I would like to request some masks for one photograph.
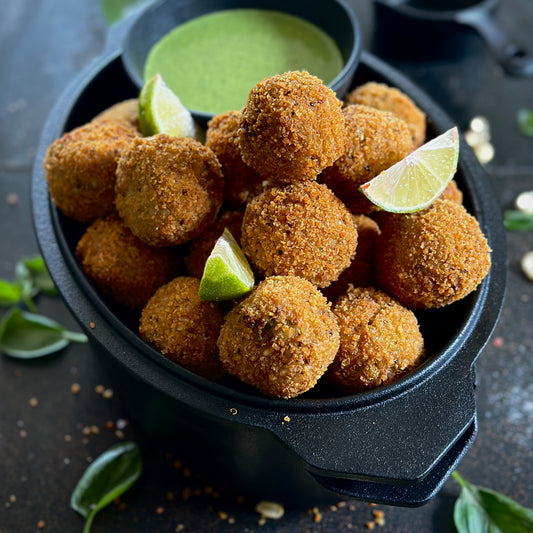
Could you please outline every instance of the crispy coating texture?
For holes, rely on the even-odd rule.
[[[93,222],[81,237],[76,248],[76,255],[86,276],[93,281],[102,292],[110,294],[116,302],[129,308],[139,310],[143,308],[149,299],[160,286],[168,282],[177,275],[181,262],[173,250],[150,247],[133,235],[116,214],[110,214]]]
[[[291,183],[304,180],[314,179],[326,167],[332,164],[343,152],[346,140],[346,133],[343,116],[341,110],[342,102],[337,99],[335,93],[315,77],[306,72],[295,71],[267,78],[253,87],[243,109],[238,134],[243,161],[266,179],[276,183]]]
[[[222,234],[226,226],[238,243],[241,237],[241,230],[243,215],[240,211],[224,211],[208,229],[190,243],[188,252],[185,258],[185,264],[188,270],[190,276],[201,278],[204,270],[205,264],[217,240]]]
[[[323,289],[323,293],[330,301],[334,301],[341,293],[345,292],[349,284],[358,287],[371,286],[375,284],[375,252],[376,242],[380,232],[377,222],[365,215],[354,215],[353,219],[357,229],[358,237],[356,252],[355,256],[349,267],[342,272],[338,279],[329,286]]]
[[[292,398],[312,388],[333,360],[339,346],[339,336],[337,323],[327,301],[312,284],[301,278],[290,276],[277,276],[266,279],[244,300],[227,315],[221,330],[218,342],[222,364],[227,371],[267,395],[284,398]]]
[[[449,200],[458,204],[463,204],[463,195],[461,190],[459,189],[455,180],[451,180],[442,193],[441,198]]]
[[[357,247],[357,231],[350,213],[342,203],[326,186],[312,180],[283,187],[273,187],[255,198],[248,204],[243,219],[241,243],[243,251],[249,258],[253,266],[263,275],[295,275],[306,279],[319,287],[324,287],[335,281],[343,270],[349,266]]]
[[[426,136],[426,117],[424,112],[415,104],[411,98],[397,88],[382,83],[372,82],[367,82],[347,94],[345,100],[346,104],[360,104],[386,111],[390,111],[406,122],[411,133],[414,149],[420,146],[425,142]]]
[[[220,165],[214,153],[209,149],[191,138],[181,137],[170,137],[163,133],[154,136],[136,139],[129,150],[125,152],[119,161],[117,169],[116,196],[115,203],[120,216],[135,235],[148,244],[155,246],[165,246],[181,244],[198,236],[214,221],[222,201],[223,181]]]
[[[138,98],[134,98],[122,101],[115,104],[106,109],[94,117],[93,121],[104,120],[112,118],[117,118],[125,120],[133,126],[140,133],[141,131],[139,119],[139,105]]]
[[[118,119],[109,119],[90,123],[75,129],[56,140],[49,146],[43,164],[50,194],[59,210],[69,217],[81,222],[90,222],[114,210],[115,186],[117,162],[122,153],[130,147],[138,132],[126,121]]]
[[[219,358],[216,344],[223,318],[223,312],[216,302],[200,301],[198,297],[199,280],[191,277],[178,277],[157,290],[142,312],[139,324],[139,331],[142,338],[157,349],[167,358],[208,379],[219,379],[224,373]]]
[[[414,309],[421,309],[442,307],[463,298],[476,289],[489,270],[491,262],[489,246],[475,219],[467,212],[463,206],[445,199],[437,199],[429,208],[410,214],[389,216],[382,229],[376,252],[376,276],[379,286],[397,299],[405,306]]]
[[[340,348],[334,361],[327,371],[326,380],[340,389],[350,393],[355,393],[390,383],[414,369],[424,355],[424,342],[414,313],[383,292],[371,287],[351,287],[335,302],[332,309],[337,318],[340,332]]]
[[[413,148],[410,132],[405,122],[392,113],[361,105],[349,105],[342,110],[346,120],[347,142],[344,154],[331,166],[325,169],[319,178],[343,201],[353,214],[366,214],[378,209],[359,190],[359,186],[368,181],[409,154]]]
[[[221,165],[225,181],[224,194],[224,204],[231,209],[238,209],[243,207],[254,197],[263,191],[269,185],[269,181],[260,176],[257,172],[243,162],[238,139],[238,132],[241,115],[241,111],[230,111],[217,115],[209,121],[206,136],[206,146],[213,150]]]

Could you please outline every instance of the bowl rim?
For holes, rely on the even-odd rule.
[[[164,8],[169,3],[176,3],[176,0],[158,0],[142,9],[135,15],[123,37],[121,58],[125,71],[135,85],[141,90],[144,83],[143,75],[133,58],[131,51],[135,33],[142,24],[154,13]],[[352,30],[351,51],[341,70],[328,85],[341,98],[344,94],[340,94],[343,85],[347,83],[355,71],[360,59],[363,47],[361,28],[359,20],[354,11],[345,0],[330,0],[339,6],[345,14]],[[226,8],[214,6],[196,16],[185,20],[157,37],[154,44],[168,33],[182,24],[204,15],[224,10],[238,8]],[[191,114],[203,125],[216,114],[190,108]],[[253,8],[253,0],[240,0],[249,5],[248,8]],[[326,33],[336,42],[336,37],[327,31]],[[270,10],[266,6],[258,9]],[[289,14],[295,14],[290,11],[282,11]],[[296,16],[305,17],[304,13]],[[147,55],[153,45],[148,49]]]

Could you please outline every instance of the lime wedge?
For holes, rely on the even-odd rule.
[[[371,180],[361,185],[360,190],[369,200],[384,210],[397,213],[405,213],[414,212],[425,208],[440,196],[456,172],[459,153],[459,137],[457,128],[454,127],[444,133],[421,146],[403,159],[381,173]]]
[[[225,228],[223,234],[217,241],[205,265],[199,288],[199,300],[216,301],[228,300],[242,296],[250,292],[254,285],[254,276],[250,266],[245,256],[237,242],[229,230]]]
[[[188,109],[183,105],[179,98],[166,84],[161,75],[157,74],[145,83],[139,95],[139,119],[142,132],[144,136],[150,136],[159,133],[164,133],[171,136],[185,136],[200,139],[201,132]]]

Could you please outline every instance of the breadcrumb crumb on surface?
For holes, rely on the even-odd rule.
[[[342,110],[346,122],[347,138],[346,148],[341,156],[319,176],[319,180],[327,185],[345,204],[353,214],[366,214],[379,209],[358,190],[360,186],[405,157],[414,150],[410,132],[405,122],[392,113],[361,105],[349,105]]]
[[[395,299],[372,287],[363,288],[350,286],[346,292],[337,299],[332,308],[338,322],[340,331],[340,347],[335,359],[328,369],[326,377],[328,381],[341,389],[350,393],[355,393],[390,383],[415,368],[424,355],[424,341],[419,329],[417,320],[413,312],[399,304]]]
[[[476,289],[488,272],[491,264],[490,249],[476,219],[469,214],[463,206],[445,199],[438,199],[427,209],[411,214],[389,216],[382,228],[376,252],[376,275],[379,286],[407,307],[414,309],[438,308],[460,300]]]
[[[305,180],[314,179],[325,168],[333,163],[343,152],[346,140],[346,132],[341,109],[342,103],[331,89],[324,85],[321,80],[305,72],[293,71],[264,79],[250,90],[248,99],[243,108],[238,136],[243,161],[265,178],[280,183],[290,183]]]
[[[301,276],[319,287],[324,287],[335,281],[343,270],[348,267],[356,251],[357,243],[357,230],[352,216],[343,204],[326,186],[312,181],[281,187],[273,187],[255,198],[247,207],[243,218],[241,242],[242,248],[255,268],[264,276],[281,275]]]
[[[338,349],[339,341],[337,322],[326,299],[310,282],[296,276],[274,276],[262,281],[256,289],[227,315],[218,340],[221,361],[227,371],[269,396],[289,398],[299,395],[313,387],[333,360]]]

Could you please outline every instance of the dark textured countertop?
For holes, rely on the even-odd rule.
[[[125,423],[126,414],[109,378],[86,345],[72,345],[55,355],[24,362],[0,354],[0,533],[21,533],[37,531],[64,532],[82,531],[82,519],[68,506],[71,492],[89,462],[122,437],[140,442],[143,451],[144,473],[133,489],[97,516],[92,531],[133,532],[163,531],[286,532],[364,531],[375,510],[384,511],[385,521],[379,532],[454,532],[452,514],[459,487],[450,479],[436,498],[423,507],[412,509],[352,502],[343,507],[323,505],[311,510],[286,509],[284,518],[259,525],[254,501],[238,501],[224,493],[224,486],[209,490],[170,451],[150,445],[134,424]],[[11,278],[18,259],[39,253],[31,221],[30,189],[31,168],[41,129],[49,110],[68,82],[102,51],[108,30],[96,1],[22,0],[4,4],[0,24],[0,224],[0,278]],[[459,467],[468,480],[497,490],[532,508],[533,504],[533,286],[520,271],[520,259],[526,251],[533,250],[533,233],[508,233],[509,275],[506,303],[493,336],[477,362],[478,385],[476,391],[479,427],[478,437]],[[533,79],[507,78],[494,63],[478,37],[461,33],[459,46],[435,57],[403,58],[397,46],[394,54],[374,38],[377,24],[369,0],[351,1],[360,16],[367,49],[375,51],[427,91],[464,131],[472,117],[482,114],[490,123],[495,157],[486,167],[502,208],[511,208],[517,193],[533,188],[533,139],[521,136],[516,124],[516,112],[523,107],[533,109]],[[514,38],[533,51],[533,7],[530,0],[503,0],[495,18]],[[39,311],[74,329],[79,328],[60,299],[40,297],[37,302]],[[77,395],[70,388],[75,382],[81,386]]]

